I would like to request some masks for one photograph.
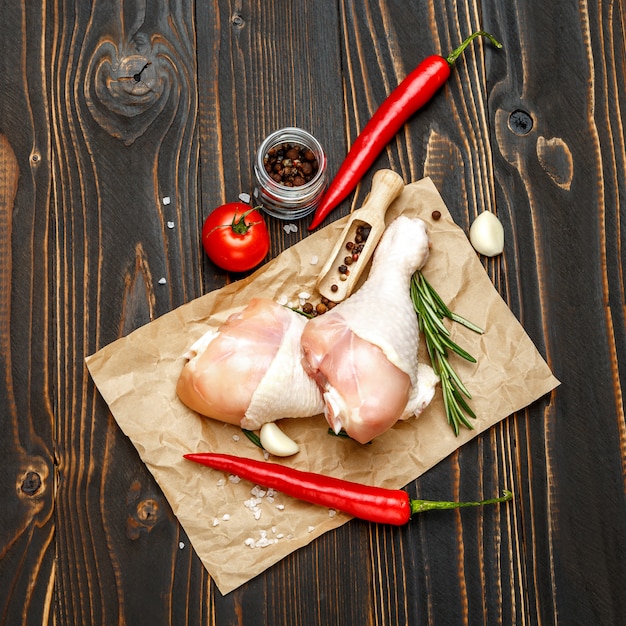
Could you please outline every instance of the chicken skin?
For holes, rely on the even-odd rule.
[[[410,283],[413,273],[424,265],[429,256],[429,238],[423,220],[400,216],[388,226],[374,254],[368,278],[358,291],[323,315],[309,320],[302,334],[301,343],[304,355],[304,368],[317,383],[323,395],[326,419],[336,433],[343,429],[354,440],[365,443],[389,429],[398,421],[420,413],[432,399],[438,379],[430,367],[418,363],[419,330],[417,317],[410,296]]]
[[[300,337],[307,321],[303,316],[269,299],[255,298],[241,312],[232,316],[216,331],[210,331],[194,344],[186,356],[190,359],[185,365],[177,384],[177,393],[182,402],[200,414],[222,421],[240,425],[249,430],[259,429],[263,423],[287,417],[303,417],[322,414],[323,402],[319,390],[303,369]]]

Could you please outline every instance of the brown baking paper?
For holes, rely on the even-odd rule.
[[[252,494],[253,484],[244,481],[236,482],[221,473],[183,459],[185,452],[215,451],[262,459],[264,453],[247,439],[237,427],[197,416],[178,401],[174,387],[185,361],[182,354],[210,327],[217,327],[232,313],[241,309],[253,296],[264,296],[297,306],[300,293],[309,292],[316,301],[314,287],[318,274],[348,218],[343,218],[296,244],[245,279],[208,294],[182,306],[98,351],[87,359],[87,367],[123,432],[128,436],[160,486],[197,553],[222,593],[230,592],[302,546],[351,519],[347,515],[291,499],[278,493]],[[455,225],[443,201],[429,178],[406,186],[387,214],[387,224],[400,213],[423,218],[429,225],[433,251],[423,272],[451,309],[486,330],[482,336],[453,323],[451,337],[478,359],[475,365],[453,356],[457,371],[472,394],[471,405],[477,416],[473,428],[455,436],[446,419],[439,387],[432,405],[418,418],[402,422],[367,446],[329,435],[324,417],[281,420],[281,428],[300,445],[301,451],[292,458],[274,460],[303,469],[370,484],[395,488],[403,487],[478,434],[552,390],[559,384],[525,332],[498,294],[463,231]],[[434,222],[430,213],[439,210],[442,218]]]

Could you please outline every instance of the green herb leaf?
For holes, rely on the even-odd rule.
[[[259,437],[255,432],[246,429],[242,429],[242,431],[250,441],[260,448],[263,449],[263,447]]]
[[[457,436],[462,425],[471,430],[473,426],[469,420],[476,417],[466,399],[471,399],[471,395],[449,362],[448,350],[470,362],[475,363],[476,359],[452,340],[448,329],[443,322],[444,317],[482,335],[483,330],[471,322],[451,311],[420,271],[416,271],[412,277],[410,295],[418,318],[420,331],[424,334],[427,350],[433,369],[440,378],[447,420]]]

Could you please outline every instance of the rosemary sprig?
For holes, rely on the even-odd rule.
[[[250,441],[263,450],[263,446],[258,435],[253,431],[245,429],[242,428],[242,431]]]
[[[471,399],[471,395],[449,362],[448,350],[466,360],[475,364],[476,359],[452,340],[449,331],[442,321],[444,317],[460,324],[477,333],[482,334],[483,330],[464,318],[452,312],[425,278],[419,270],[412,275],[410,294],[418,318],[420,331],[424,334],[427,350],[434,370],[440,378],[445,410],[448,422],[457,436],[461,426],[474,429],[468,418],[476,419],[475,415],[467,401]]]

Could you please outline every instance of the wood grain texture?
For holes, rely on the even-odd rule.
[[[621,624],[626,610],[626,420],[623,397],[626,377],[626,318],[623,250],[626,242],[626,137],[623,123],[626,68],[625,15],[622,3],[515,2],[372,2],[296,3],[260,0],[39,2],[3,2],[0,26],[0,460],[0,624],[378,624]],[[213,267],[198,245],[203,220],[214,207],[254,188],[252,162],[263,137],[281,126],[298,125],[312,132],[325,147],[333,174],[356,135],[393,87],[427,54],[448,52],[479,26],[495,34],[505,45],[501,52],[479,39],[466,50],[439,94],[399,132],[353,194],[327,222],[362,204],[376,169],[392,168],[409,181],[430,175],[458,223],[465,229],[482,210],[496,211],[505,226],[505,255],[483,262],[490,278],[563,383],[555,392],[484,433],[407,487],[412,496],[437,499],[490,497],[506,485],[516,493],[511,506],[422,515],[401,529],[354,522],[327,534],[224,598],[213,585],[159,488],[111,416],[84,369],[84,356],[185,302],[237,278]],[[297,220],[298,233],[285,233],[282,222],[270,219],[273,256],[307,235],[308,219]]]

